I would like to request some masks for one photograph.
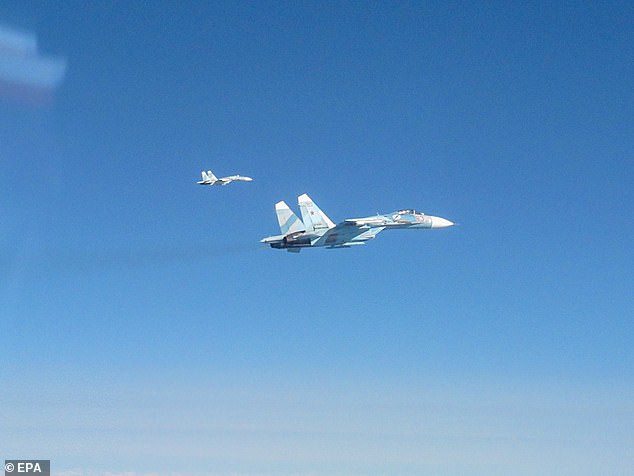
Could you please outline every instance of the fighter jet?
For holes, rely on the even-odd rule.
[[[298,197],[298,203],[301,213],[301,221],[283,200],[275,204],[275,208],[281,234],[264,238],[261,242],[267,244],[272,248],[281,249],[296,253],[306,247],[347,248],[364,244],[384,230],[393,229],[415,229],[446,228],[455,224],[444,218],[427,215],[412,209],[405,209],[382,215],[348,219],[336,225],[328,218],[310,198],[306,193]]]
[[[221,178],[216,177],[211,170],[206,171],[202,171],[202,180],[197,182],[197,184],[206,185],[220,185],[224,186],[234,181],[242,181],[249,182],[253,180],[252,178],[244,176],[238,175],[234,175]]]

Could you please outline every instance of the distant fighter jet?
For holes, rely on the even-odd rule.
[[[224,186],[234,181],[244,181],[249,182],[253,180],[252,178],[244,176],[238,175],[234,175],[221,178],[217,178],[212,172],[211,169],[207,171],[202,171],[202,180],[197,182],[198,184],[205,185],[220,185]]]
[[[303,220],[297,217],[284,201],[276,203],[275,208],[280,229],[281,235],[266,237],[260,241],[277,249],[285,249],[290,252],[297,252],[306,247],[346,248],[362,244],[378,235],[382,230],[409,228],[419,229],[442,228],[453,226],[453,222],[443,218],[426,215],[413,209],[404,209],[384,215],[347,219],[336,225],[321,211],[308,195],[304,194],[297,198]]]

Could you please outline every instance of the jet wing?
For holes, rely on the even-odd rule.
[[[347,222],[343,222],[328,230],[326,233],[313,243],[313,246],[340,247],[346,247],[361,244],[375,237],[385,228],[376,226],[371,228],[354,226]]]

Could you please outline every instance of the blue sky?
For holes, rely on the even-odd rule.
[[[51,105],[37,107],[4,97],[0,106],[0,328],[2,335],[0,413],[0,458],[49,458],[57,475],[357,475],[628,474],[634,472],[634,325],[634,224],[634,123],[633,8],[628,2],[507,4],[318,2],[170,3],[7,2],[0,11],[0,21],[37,34],[41,54],[65,57],[68,69]],[[298,255],[264,248],[257,241],[278,232],[273,205],[282,199],[296,209],[296,196],[307,192],[333,221],[411,207],[460,223],[446,230],[385,232],[367,246],[344,250],[305,250]],[[255,177],[252,183],[212,189],[196,186],[200,170],[210,168],[219,175],[238,173]]]

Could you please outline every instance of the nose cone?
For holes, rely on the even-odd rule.
[[[253,180],[251,177],[244,177],[244,180],[250,182]]]
[[[446,219],[439,217],[431,216],[433,217],[429,217],[432,219],[432,224],[431,228],[444,228],[454,226],[454,223]]]

